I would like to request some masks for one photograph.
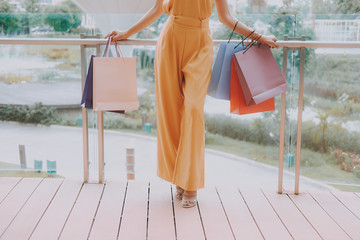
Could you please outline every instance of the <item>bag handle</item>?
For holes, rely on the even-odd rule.
[[[242,45],[246,51],[242,52],[245,53],[254,43],[254,41],[258,41],[261,37],[263,35],[261,35],[256,39],[251,40],[249,45],[248,40],[246,41],[246,45],[244,47],[244,41],[247,39],[256,31],[254,29],[249,35],[244,38],[241,35],[242,40],[239,44],[234,47],[234,49],[238,47],[241,43]],[[232,37],[237,25],[239,21],[238,19],[234,27],[227,43],[229,43]],[[261,43],[260,42],[258,46],[260,47]]]
[[[237,25],[239,21],[238,19],[233,29],[229,39],[228,42],[229,43],[232,37]]]
[[[111,34],[108,38],[105,50],[104,49],[103,57],[107,57],[109,56],[109,52],[110,48],[111,40],[112,35]],[[117,41],[115,41],[115,46],[117,57],[121,57],[122,56],[122,52],[120,56],[120,54],[121,50],[119,53],[119,49],[120,50],[118,46]]]

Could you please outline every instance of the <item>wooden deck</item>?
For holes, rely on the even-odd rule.
[[[126,182],[108,182],[104,184],[84,184],[80,181],[50,178],[17,178],[0,178],[0,240],[32,239],[39,240],[64,239],[68,240],[95,239],[128,239],[132,240],[141,239],[167,240],[176,239],[210,239],[222,240],[233,239],[312,239],[360,239],[360,193],[344,192],[319,192],[305,191],[298,195],[289,193],[277,194],[275,189],[240,189],[236,187],[208,186],[198,192],[198,206],[186,209],[180,206],[180,200],[175,198],[175,187],[165,182],[140,182],[135,180]]]

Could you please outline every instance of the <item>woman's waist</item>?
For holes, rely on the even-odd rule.
[[[188,27],[201,28],[208,28],[209,26],[209,18],[202,19],[198,18],[185,16],[177,15],[170,14],[168,19],[169,23],[181,25]]]

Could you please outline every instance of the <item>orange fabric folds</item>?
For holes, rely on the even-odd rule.
[[[247,114],[260,112],[271,111],[275,110],[275,108],[274,97],[255,105],[247,106],[245,100],[241,87],[238,75],[237,74],[235,67],[234,61],[232,58],[231,65],[231,69],[230,92],[230,112],[236,114],[242,115]]]
[[[136,62],[135,58],[115,57],[107,57],[105,53],[103,57],[94,57],[93,75],[94,73],[93,82],[94,86],[93,91],[93,107],[95,111],[104,110],[134,110],[138,109],[137,83],[136,80]]]

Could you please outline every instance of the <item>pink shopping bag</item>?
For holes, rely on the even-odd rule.
[[[289,89],[284,78],[268,45],[262,44],[259,46],[254,46],[250,48],[245,53],[244,51],[233,54],[235,66],[246,103],[249,106],[258,104],[272,98],[277,95],[281,94]]]
[[[138,109],[137,83],[136,78],[136,62],[135,58],[126,58],[120,55],[121,52],[118,45],[115,43],[117,57],[108,57],[110,45],[110,37],[109,37],[103,57],[97,57],[93,59],[93,106],[94,111],[113,110],[134,110]]]

